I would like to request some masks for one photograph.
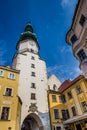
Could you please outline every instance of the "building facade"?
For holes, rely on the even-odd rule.
[[[48,90],[49,88],[48,93],[48,99],[49,109],[50,117],[51,129],[54,130],[63,130],[63,124],[62,115],[60,115],[60,112],[61,108],[65,107],[63,106],[65,105],[61,102],[60,97],[61,94],[58,92],[59,86],[60,88],[61,83],[58,78],[54,75],[51,75],[48,79]]]
[[[69,45],[73,46],[72,47],[73,54],[79,62],[79,66],[85,76],[86,79],[87,77],[87,0],[78,0],[78,4],[77,4],[75,12],[72,23],[71,27],[66,36],[66,41]]]
[[[61,85],[61,81],[54,75],[53,74],[49,77],[48,78],[48,90],[51,90],[58,91],[59,86]]]
[[[63,109],[64,105],[61,101],[60,98],[61,95],[58,91],[50,90],[48,92],[49,109],[50,111],[49,110],[50,114],[51,129],[54,130],[64,130],[62,117],[61,113],[61,109]]]
[[[20,121],[21,115],[21,107],[22,103],[19,97],[18,96],[18,85],[19,75],[19,71],[13,69],[9,67],[6,67],[0,66],[0,130],[19,130],[20,128],[20,123],[21,119]]]
[[[50,114],[51,126],[52,130],[86,130],[87,128],[87,80],[83,77],[85,76],[81,75],[75,78],[75,79],[71,81],[72,80],[67,80],[62,83],[59,88],[58,91],[50,90],[48,91],[49,103]]]
[[[72,81],[68,80],[63,83],[60,87],[59,91],[62,92],[63,97],[64,95],[64,100],[65,100],[64,104],[66,107],[66,109],[62,110],[63,119],[65,118],[64,122],[63,123],[65,127],[65,129],[74,130],[72,129],[77,130],[82,130],[87,129],[87,80],[83,77],[85,76],[81,75],[79,76]]]
[[[48,90],[47,75],[46,64],[44,60],[42,60],[39,54],[39,50],[40,48],[36,36],[33,31],[32,25],[29,23],[28,23],[25,28],[24,32],[22,33],[21,34],[20,38],[17,44],[17,52],[14,56],[13,60],[13,64],[12,68],[18,70],[20,70],[19,80],[18,93],[18,94],[22,101],[21,120],[21,129],[24,130],[29,130],[27,129],[34,130],[50,130],[49,113],[48,107],[47,90]]]

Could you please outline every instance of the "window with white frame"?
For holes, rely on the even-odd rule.
[[[61,110],[62,114],[62,118],[65,120],[69,119],[70,115],[69,117],[69,113],[68,109],[64,110]]]
[[[71,99],[72,98],[72,94],[70,90],[67,94],[68,95],[68,99]]]
[[[0,76],[3,76],[4,73],[3,70],[0,70]]]
[[[1,116],[1,120],[8,120],[9,118],[10,107],[3,107],[2,110]]]
[[[72,107],[71,108],[73,116],[76,116],[76,110],[74,106]]]
[[[56,102],[57,100],[56,99],[56,95],[52,95],[52,102]]]
[[[5,92],[5,96],[12,96],[12,88],[6,88]]]
[[[8,78],[13,79],[15,79],[15,74],[13,73],[9,73]]]
[[[82,90],[79,84],[77,87],[76,85],[76,90],[77,94],[83,93],[82,92]]]
[[[66,98],[64,94],[62,96],[61,94],[61,99],[62,103],[65,103],[66,102]]]
[[[58,109],[54,109],[54,117],[55,119],[59,119],[59,113]]]
[[[60,102],[62,102],[62,98],[60,94],[58,97]]]
[[[86,112],[87,112],[87,105],[86,101],[84,101],[80,104],[82,104],[83,111]]]

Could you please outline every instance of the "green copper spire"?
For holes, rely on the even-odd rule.
[[[30,22],[28,23],[27,24],[24,31],[26,32],[29,31],[33,33],[33,29],[31,23]]]
[[[36,36],[33,32],[33,28],[31,24],[29,23],[28,22],[25,28],[23,33],[21,33],[20,40],[20,41],[28,39],[32,39],[36,41],[37,43],[37,39]]]
[[[22,32],[19,40],[17,46],[18,47],[19,42],[22,41],[29,39],[31,39],[35,41],[38,46],[39,47],[37,38],[34,32],[33,33],[33,28],[30,22],[29,21],[26,25],[26,26],[23,33]]]

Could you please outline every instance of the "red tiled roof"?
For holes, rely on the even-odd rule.
[[[69,87],[75,83],[79,80],[85,77],[83,75],[79,75],[79,76],[75,78],[75,79],[71,81],[69,78],[69,80],[65,80],[61,85],[59,89],[59,92],[62,92],[69,88]]]

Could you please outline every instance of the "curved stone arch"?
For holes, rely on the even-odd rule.
[[[39,127],[43,126],[42,122],[40,118],[37,114],[33,113],[30,113],[29,116],[33,117],[37,122],[37,123]]]
[[[33,129],[36,130],[44,130],[43,124],[40,118],[37,114],[33,113],[29,113],[31,114],[27,115],[22,124],[22,126],[21,130],[28,130],[27,128],[29,127],[29,130],[33,130]],[[32,128],[35,126],[33,125],[37,125],[35,127],[39,129]],[[26,128],[22,128],[25,127],[26,124]]]

